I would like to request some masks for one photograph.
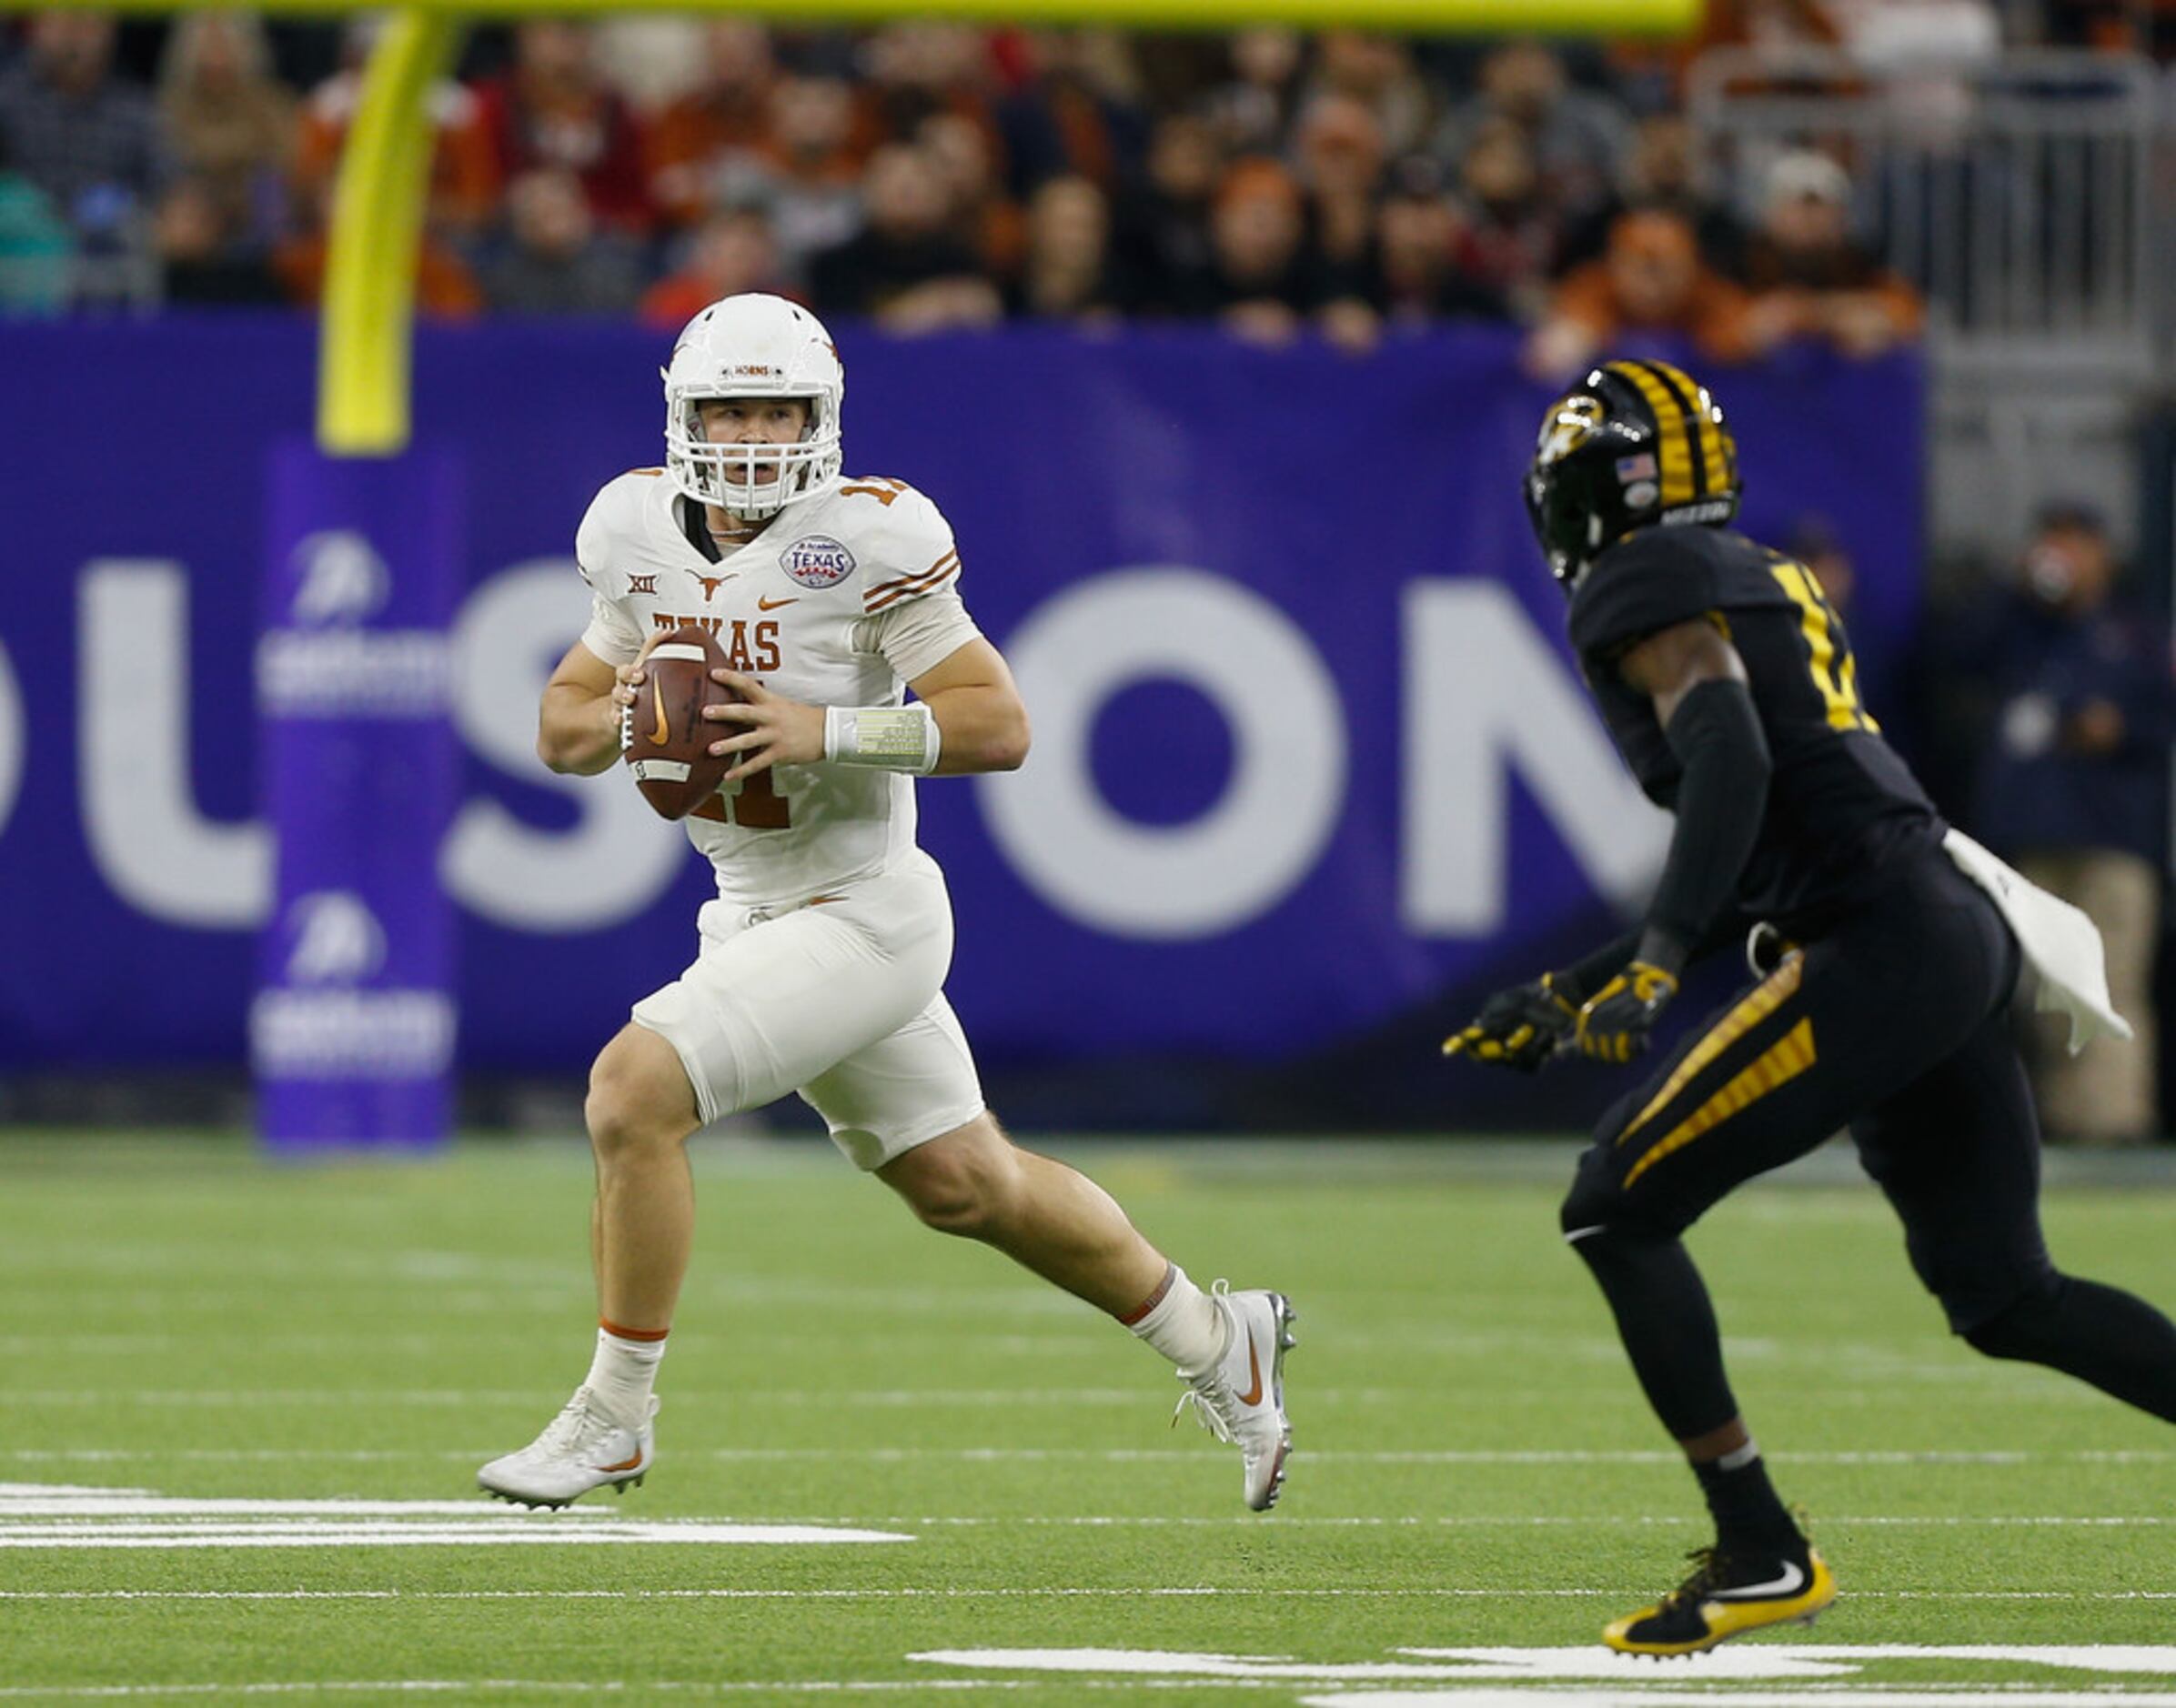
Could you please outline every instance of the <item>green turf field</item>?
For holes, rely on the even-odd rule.
[[[517,1513],[475,1496],[475,1463],[529,1439],[585,1369],[593,1318],[585,1257],[589,1165],[579,1147],[476,1143],[443,1164],[273,1169],[232,1144],[0,1139],[0,1700],[656,1700],[1415,1704],[1517,1708],[1543,1690],[1574,1708],[1712,1692],[1755,1708],[1843,1697],[1861,1708],[1938,1699],[2051,1708],[2090,1691],[2176,1708],[2176,1432],[2049,1373],[1986,1362],[1946,1337],[1879,1200],[1836,1155],[1725,1205],[1694,1238],[1722,1305],[1740,1393],[1788,1494],[1808,1505],[1845,1595],[1816,1630],[1734,1643],[1702,1662],[1619,1664],[1592,1643],[1600,1623],[1668,1586],[1701,1532],[1692,1486],[1639,1402],[1587,1278],[1554,1233],[1562,1147],[1143,1145],[1073,1150],[1194,1274],[1288,1290],[1303,1313],[1286,1378],[1298,1451],[1283,1504],[1264,1518],[1241,1508],[1236,1457],[1192,1426],[1164,1428],[1179,1385],[1122,1331],[981,1250],[940,1240],[818,1144],[704,1148],[698,1259],[660,1384],[660,1461],[646,1487],[555,1515]],[[2050,1238],[2068,1266],[2176,1303],[2176,1172],[2150,1160],[2050,1196]],[[725,1526],[813,1526],[811,1539],[754,1544]]]

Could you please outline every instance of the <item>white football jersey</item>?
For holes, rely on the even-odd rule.
[[[950,526],[932,500],[901,480],[848,477],[827,495],[789,506],[756,539],[710,562],[682,532],[674,488],[659,469],[636,469],[606,485],[592,502],[577,533],[577,560],[594,595],[584,646],[614,667],[632,662],[650,634],[696,622],[712,633],[732,667],[791,699],[821,706],[898,706],[905,685],[980,634],[958,596],[959,560]],[[916,855],[913,778],[881,769],[822,763],[773,767],[710,798],[685,821],[690,839],[714,863],[720,897],[739,906],[795,902],[855,879],[895,869]]]

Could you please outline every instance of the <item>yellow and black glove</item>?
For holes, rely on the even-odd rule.
[[[1443,1040],[1444,1056],[1463,1055],[1473,1060],[1533,1072],[1538,1070],[1574,1034],[1579,1010],[1557,988],[1556,975],[1546,974],[1538,980],[1498,992],[1488,999],[1472,1023]]]
[[[1586,1057],[1611,1062],[1625,1062],[1647,1050],[1651,1027],[1678,989],[1678,979],[1666,969],[1636,959],[1596,993],[1577,1013],[1575,1032],[1576,1048]]]

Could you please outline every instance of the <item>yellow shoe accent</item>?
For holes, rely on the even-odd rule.
[[[1709,1579],[1712,1554],[1703,1550],[1701,1569],[1687,1583],[1664,1601],[1609,1624],[1601,1635],[1605,1645],[1618,1653],[1659,1657],[1687,1654],[1708,1650],[1731,1637],[1786,1623],[1809,1623],[1837,1598],[1836,1579],[1818,1551],[1808,1549],[1809,1568],[1805,1583],[1788,1593],[1749,1597],[1718,1589]]]

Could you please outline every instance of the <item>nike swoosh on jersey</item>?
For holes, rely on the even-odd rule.
[[[759,596],[757,603],[759,609],[768,611],[798,602],[798,596],[774,599]]]
[[[1786,1562],[1782,1575],[1767,1582],[1711,1591],[1708,1599],[1723,1602],[1778,1598],[1792,1595],[1803,1588],[1808,1581],[1806,1571],[1794,1562]]]

